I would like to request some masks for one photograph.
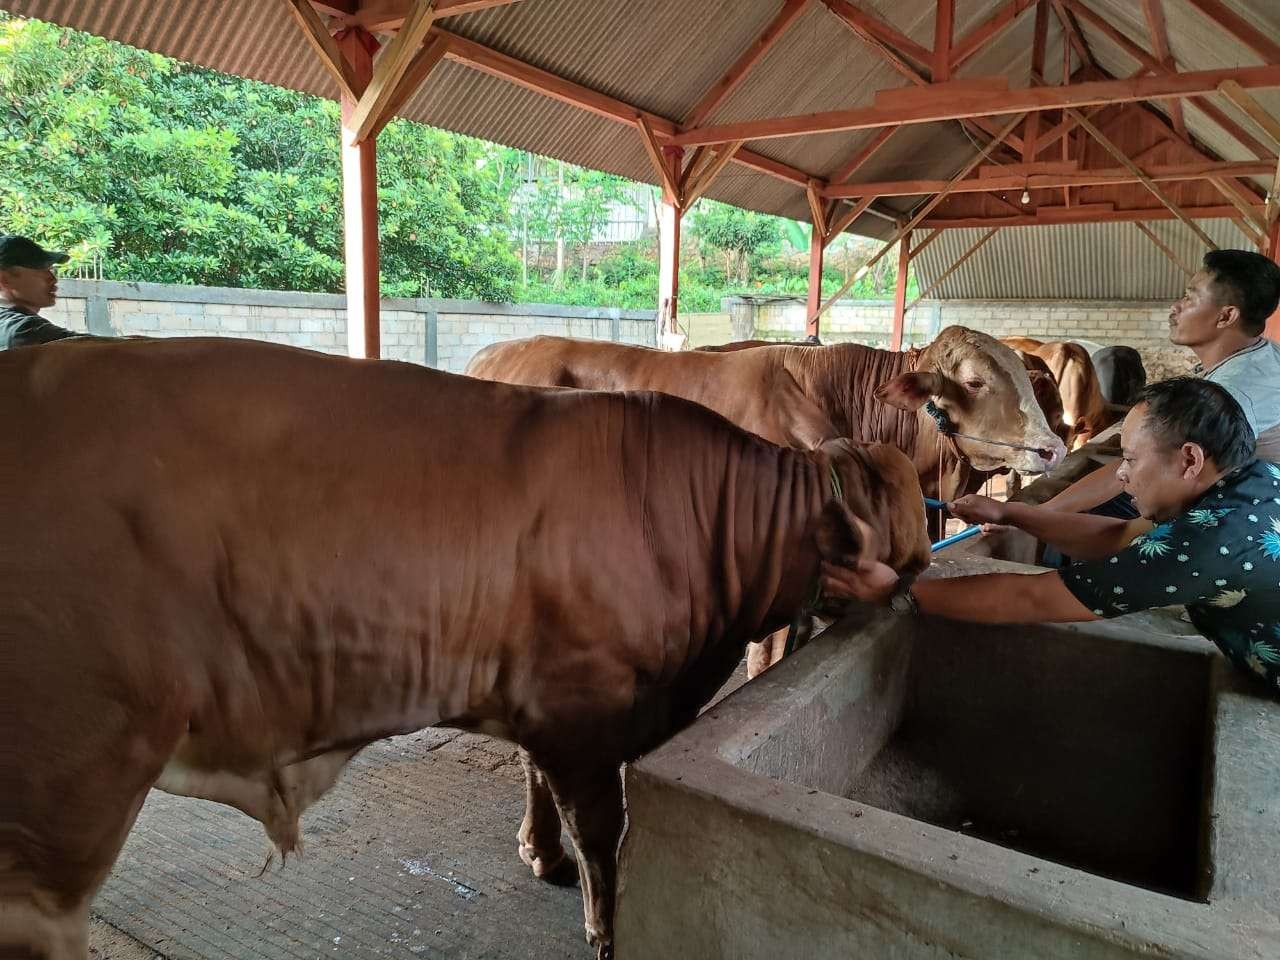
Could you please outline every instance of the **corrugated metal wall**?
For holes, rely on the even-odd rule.
[[[1134,223],[1108,223],[1004,228],[929,295],[942,299],[1169,299],[1182,290],[1185,276]],[[918,255],[914,265],[922,292],[987,231],[975,228],[947,230]],[[1197,267],[1207,248],[1179,221],[1157,221],[1146,224],[1188,267]],[[1200,221],[1200,225],[1223,248],[1254,249],[1232,220]],[[917,244],[926,234],[914,238]]]

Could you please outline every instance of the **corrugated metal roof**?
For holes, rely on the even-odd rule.
[[[444,21],[450,31],[674,121],[683,118],[779,12],[779,0],[527,0]],[[250,0],[0,0],[0,8],[74,27],[208,67],[323,96],[338,93],[282,3]],[[408,118],[648,182],[655,179],[636,131],[455,63],[445,61],[401,111]],[[870,102],[875,90],[905,86],[904,79],[852,33],[823,3],[813,0],[791,27],[707,121],[726,122],[849,107]],[[976,149],[960,123],[903,126],[857,175],[858,180],[951,177]],[[1103,272],[1126,290],[1128,274],[1162,272],[1165,258],[1130,224],[1105,228],[1065,227],[1008,230],[960,272],[964,275],[1013,242],[1060,256],[1074,242],[1080,257],[1095,255],[1099,237],[1138,235]],[[1185,2],[1164,3],[1173,56],[1184,71],[1258,63],[1258,57]],[[796,186],[739,165],[730,165],[708,194],[737,206],[808,220],[805,195]],[[873,130],[765,141],[750,145],[760,154],[822,177],[837,169],[874,135]],[[1013,88],[1028,85],[1035,10],[1033,5],[957,72],[958,77],[1004,74]],[[932,46],[935,0],[855,0],[857,4],[926,48]],[[1088,0],[1092,7],[1144,49],[1152,49],[1140,5],[1132,0]],[[1199,111],[1187,105],[1186,120],[1195,138],[1226,159],[1249,159],[1249,153]],[[1118,46],[1086,23],[1081,26],[1098,65],[1123,77],[1137,66]],[[1226,0],[1270,37],[1280,35],[1280,4],[1274,0]],[[958,8],[955,36],[959,38],[1003,7],[1005,0],[965,0]],[[1056,17],[1050,16],[1046,64],[1049,82],[1060,79],[1064,39]],[[868,213],[852,229],[871,236],[886,236],[894,227]],[[965,246],[966,231],[929,247],[921,273],[945,250]],[[881,201],[881,207],[903,213],[921,200],[907,197]],[[1280,115],[1280,90],[1254,94]],[[1066,297],[1068,271],[1053,270],[1063,285],[1039,295]],[[1250,122],[1221,96],[1217,104],[1248,128]],[[949,279],[943,291],[961,288],[963,277]]]
[[[1133,222],[1003,228],[928,296],[940,299],[1169,299],[1183,289],[1186,277]],[[987,232],[983,229],[947,229],[912,262],[923,291]],[[1197,268],[1206,249],[1203,243],[1179,221],[1158,221],[1146,225],[1187,267]],[[1250,244],[1232,220],[1206,220],[1198,223],[1220,247],[1249,248]]]

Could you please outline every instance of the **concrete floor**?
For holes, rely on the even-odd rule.
[[[579,890],[536,881],[517,856],[515,836],[523,810],[523,780],[513,746],[487,738],[438,729],[371,745],[348,769],[334,790],[303,817],[305,856],[257,877],[268,848],[260,825],[228,807],[152,792],[111,876],[95,902],[90,955],[101,960],[221,960],[228,957],[309,960],[322,957],[485,958],[586,958],[592,955],[584,940]]]

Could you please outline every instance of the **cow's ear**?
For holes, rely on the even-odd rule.
[[[875,557],[878,551],[874,532],[870,525],[856,516],[844,502],[833,498],[827,501],[820,516],[816,533],[816,541],[820,555],[828,562],[840,566],[855,567],[862,557]]]
[[[931,396],[940,396],[943,389],[943,378],[937,372],[912,372],[902,374],[878,386],[873,394],[877,400],[904,411],[913,411],[919,409]]]

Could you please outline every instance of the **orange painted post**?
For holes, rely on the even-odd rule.
[[[347,335],[349,356],[361,358],[378,358],[380,354],[380,301],[378,203],[376,167],[376,137],[370,137],[358,145],[350,144],[355,129],[349,125],[355,114],[357,103],[344,94],[341,103],[342,116],[341,139],[343,182],[345,268],[347,302]],[[379,42],[363,29],[356,27],[344,31],[336,38],[363,91],[373,74],[373,55]]]
[[[815,338],[819,336],[820,318],[819,312],[822,302],[821,280],[824,262],[824,252],[826,240],[818,226],[814,225],[811,232],[806,317],[807,315],[806,335]]]
[[[911,232],[907,231],[900,240],[900,244],[895,291],[893,325],[890,346],[891,351],[901,351],[903,346],[906,294],[911,244]]]

